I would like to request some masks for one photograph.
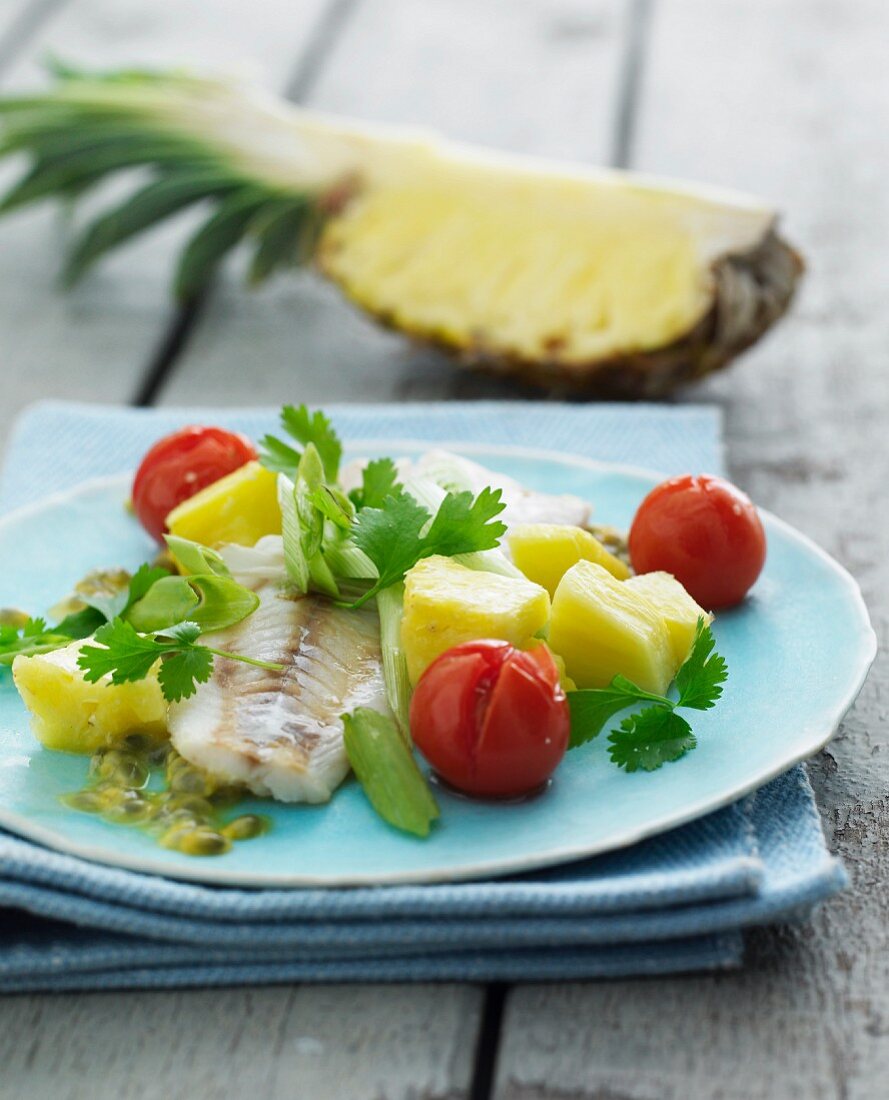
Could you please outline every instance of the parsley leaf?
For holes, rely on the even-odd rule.
[[[208,681],[213,671],[213,655],[208,647],[191,645],[162,660],[157,676],[164,696],[168,701],[177,702],[194,694],[197,684]]]
[[[356,508],[360,509],[365,507],[382,508],[387,496],[396,494],[402,487],[399,482],[397,467],[391,458],[385,457],[369,461],[362,471],[362,486],[352,491],[349,495]]]
[[[51,651],[69,643],[71,638],[61,633],[58,628],[49,628],[42,618],[30,618],[20,628],[9,624],[0,624],[0,666],[10,666],[16,657],[20,655],[30,656]]]
[[[722,685],[729,675],[725,659],[715,651],[715,641],[708,624],[700,617],[691,651],[676,676],[677,700],[646,692],[624,676],[615,676],[608,688],[576,690],[568,693],[571,721],[569,748],[575,748],[595,738],[613,716],[635,703],[647,702],[653,705],[624,719],[609,737],[609,755],[613,762],[629,771],[654,770],[664,763],[678,759],[696,746],[696,740],[687,721],[675,711],[681,707],[700,710],[711,709],[722,694]]]
[[[710,710],[722,695],[722,685],[727,679],[728,671],[725,659],[719,653],[714,653],[715,643],[711,630],[703,618],[699,618],[694,642],[690,654],[676,675],[676,684],[679,694],[677,706],[700,710]]]
[[[469,492],[449,493],[443,500],[430,525],[430,513],[404,490],[387,495],[381,507],[365,507],[358,512],[353,529],[352,540],[367,556],[378,570],[379,577],[371,589],[350,606],[358,607],[382,590],[399,581],[421,559],[437,554],[450,556],[495,548],[505,530],[505,524],[492,518],[505,508],[500,499],[501,491],[485,488],[474,500]]]
[[[109,674],[113,685],[145,679],[159,660],[158,680],[165,698],[171,703],[194,695],[198,683],[206,682],[212,673],[214,655],[276,671],[283,671],[283,665],[259,660],[198,644],[202,629],[197,622],[184,621],[155,634],[140,634],[125,620],[118,618],[99,629],[95,636],[96,645],[86,645],[81,648],[77,663],[84,672],[84,679],[94,684]]]
[[[290,437],[304,446],[314,445],[321,459],[326,479],[331,482],[336,482],[342,453],[342,445],[328,417],[320,409],[312,413],[304,404],[297,407],[290,405],[284,406],[280,415],[281,426]],[[269,469],[295,478],[301,455],[297,449],[271,435],[267,435],[261,441],[260,462]]]
[[[628,772],[656,770],[665,763],[677,760],[696,746],[696,739],[688,722],[673,710],[660,706],[651,706],[624,719],[617,730],[612,731],[608,738],[610,759]]]

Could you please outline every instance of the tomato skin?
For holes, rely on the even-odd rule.
[[[766,558],[766,538],[757,510],[745,493],[725,479],[706,475],[687,475],[667,480],[650,492],[638,509],[629,534],[629,552],[637,574],[661,570],[672,574],[701,606],[708,610],[730,607],[740,602],[758,578]]]
[[[410,714],[411,730],[415,743],[438,774],[459,791],[478,797],[503,798],[520,796],[538,789],[551,775],[567,751],[571,716],[555,662],[544,644],[524,652],[503,641],[483,640],[460,644],[438,657],[423,673],[412,698]]]
[[[167,516],[179,504],[210,484],[231,473],[257,457],[257,453],[251,441],[244,435],[217,427],[192,425],[185,427],[164,437],[152,446],[143,458],[134,478],[132,497],[135,512],[144,529],[160,543],[163,539]]]

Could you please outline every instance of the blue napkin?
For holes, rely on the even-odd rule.
[[[805,771],[799,766],[747,798],[707,817],[617,853],[528,875],[490,882],[339,890],[242,890],[200,886],[94,865],[0,832],[0,941],[0,991],[179,986],[302,980],[542,980],[661,973],[737,965],[742,957],[742,927],[798,917],[846,883],[842,867],[827,851]],[[432,442],[477,441],[546,447],[673,472],[723,469],[719,414],[710,408],[496,403],[338,407],[331,411],[342,434],[350,438],[422,438]],[[153,439],[184,422],[215,421],[258,436],[275,422],[271,410],[135,410],[43,402],[24,413],[12,434],[0,487],[2,511],[95,476],[132,468]]]

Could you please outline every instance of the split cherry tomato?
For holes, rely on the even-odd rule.
[[[687,475],[667,480],[650,492],[638,509],[629,534],[629,550],[634,569],[639,573],[665,570],[682,583],[691,596],[708,611],[728,607],[741,601],[758,578],[766,558],[766,541],[763,527],[755,507],[743,491],[720,477]]]
[[[178,505],[212,483],[231,473],[257,457],[256,449],[246,436],[217,427],[187,426],[161,439],[146,453],[135,475],[132,492],[134,510],[143,527],[158,541],[162,541],[167,516]]]
[[[524,652],[503,641],[483,640],[460,644],[438,657],[424,672],[411,699],[410,722],[414,742],[435,770],[451,785],[469,795],[496,798],[513,797],[535,791],[548,779],[567,751],[570,721],[568,704],[553,657],[544,644]]]

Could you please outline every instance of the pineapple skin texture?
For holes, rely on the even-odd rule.
[[[507,539],[513,563],[531,580],[547,589],[552,598],[564,574],[579,561],[584,560],[599,564],[618,580],[625,580],[631,575],[628,567],[611,553],[589,532],[579,527],[551,524],[519,524],[509,529]]]
[[[694,641],[698,619],[702,617],[707,624],[713,621],[713,616],[700,607],[678,580],[668,573],[660,571],[636,576],[627,581],[627,585],[650,601],[664,621],[670,640],[676,672],[688,656]]]
[[[567,571],[557,589],[553,602],[549,641],[551,648],[564,659],[567,673],[580,688],[606,688],[619,673],[647,691],[663,695],[675,673],[673,650],[667,628],[658,610],[648,599],[595,563],[582,560]]]
[[[81,647],[86,643],[79,640],[59,650],[31,657],[18,656],[13,663],[12,671],[15,684],[31,716],[31,727],[36,737],[46,748],[74,753],[89,754],[112,745],[130,732],[140,732],[160,742],[167,738],[167,705],[154,672],[140,682],[114,685],[107,676],[95,683],[88,683],[76,663]]]
[[[253,461],[205,488],[175,508],[168,517],[167,524],[171,534],[213,547],[229,542],[252,547],[262,536],[281,533],[281,515],[277,493],[277,475]]]
[[[422,560],[406,575],[402,627],[402,644],[412,685],[416,684],[427,667],[440,655],[459,643],[482,639],[499,639],[520,647],[547,625],[550,613],[550,598],[545,589],[529,581],[471,570],[448,558],[435,556]]]

